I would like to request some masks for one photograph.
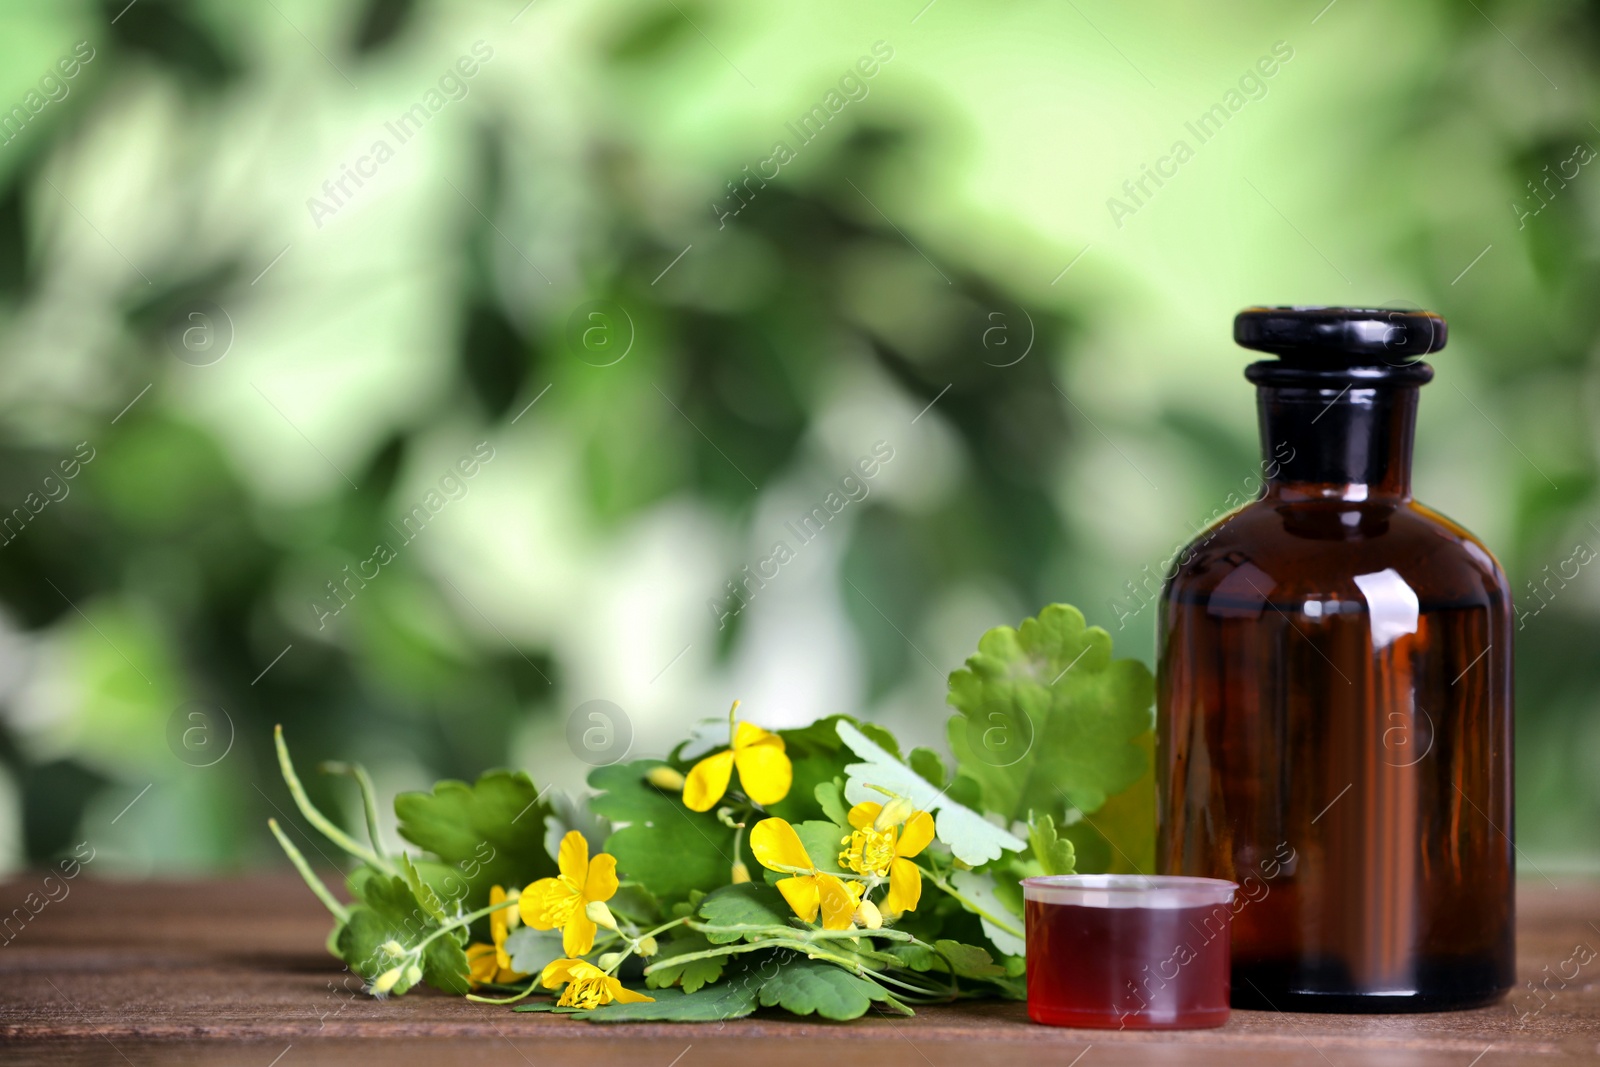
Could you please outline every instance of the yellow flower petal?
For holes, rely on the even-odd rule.
[[[702,813],[709,810],[725,795],[734,764],[734,753],[730,750],[724,750],[699,761],[687,775],[683,790],[683,798],[686,808]]]
[[[780,870],[791,868],[813,869],[814,865],[794,829],[788,822],[779,818],[769,818],[757,823],[751,830],[749,836],[749,845],[757,860],[769,869]]]
[[[527,886],[519,897],[518,910],[523,921],[533,928],[539,930],[549,930],[564,925],[577,902],[577,897],[570,885],[560,878],[543,878]]]
[[[520,918],[517,906],[491,912],[489,919],[490,932],[499,968],[508,971],[511,965],[509,954],[504,947],[511,929],[517,925]],[[501,904],[510,899],[503,887],[496,885],[491,888],[489,902],[491,906]]]
[[[569,956],[576,957],[584,955],[592,950],[598,926],[585,914],[582,908],[575,908],[563,928],[563,951]]]
[[[933,817],[927,812],[915,812],[906,821],[900,833],[896,848],[896,855],[905,858],[916,856],[933,841],[935,830]]]
[[[777,748],[782,751],[785,744],[779,736],[747,722],[741,721],[736,724],[731,743],[732,748],[737,752],[751,746],[770,740],[776,743]]]
[[[755,743],[736,747],[734,756],[743,790],[750,799],[763,806],[778,803],[789,793],[793,776],[791,761],[785,752],[782,740],[774,734]]]
[[[595,901],[603,902],[609,900],[617,891],[619,883],[616,873],[616,859],[608,853],[600,853],[595,856],[589,865],[588,876],[583,889],[583,897],[586,902]]]
[[[573,887],[580,887],[585,884],[589,863],[588,846],[586,840],[580,831],[572,830],[565,834],[559,847],[557,861],[561,874],[571,880]]]
[[[808,923],[815,920],[821,901],[820,891],[815,876],[806,875],[787,878],[777,882],[776,887],[799,918]]]
[[[896,859],[892,864],[890,870],[890,889],[884,900],[884,910],[892,914],[915,910],[920,899],[921,887],[921,875],[917,867],[907,859]]]
[[[548,977],[540,976],[548,988],[552,987],[564,977],[567,984],[557,1002],[559,1006],[591,1009],[609,1002],[611,998],[609,984],[613,980],[594,965],[581,960],[567,959],[556,962],[565,965],[563,973]]]
[[[495,946],[482,943],[475,943],[467,947],[466,954],[469,965],[469,977],[472,983],[479,985],[489,983],[495,980],[499,968],[496,958]]]
[[[854,913],[858,902],[856,897],[839,878],[828,874],[819,874],[815,876],[824,928],[828,930],[844,930],[851,928]]]
[[[616,1003],[654,1002],[655,998],[632,991],[622,986],[620,982],[614,978],[609,978],[607,984],[612,998]]]
[[[578,968],[592,966],[580,960],[568,958],[563,958],[551,962],[540,972],[539,981],[544,988],[553,988],[571,981],[573,977],[574,968]]]
[[[865,829],[872,825],[882,809],[882,805],[875,802],[868,801],[854,805],[848,814],[848,819],[851,826],[857,829]]]

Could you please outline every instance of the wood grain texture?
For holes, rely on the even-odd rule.
[[[1561,985],[1577,946],[1600,952],[1600,884],[1527,882],[1519,886],[1519,975],[1526,982],[1547,984],[1542,1003],[1526,985],[1500,1005],[1468,1012],[1407,1016],[1340,1016],[1239,1012],[1220,1030],[1154,1034],[1054,1029],[1029,1024],[1020,1004],[972,1003],[922,1010],[915,1019],[873,1017],[846,1024],[798,1021],[776,1013],[722,1024],[601,1026],[540,1014],[519,1014],[425,991],[389,1001],[373,1001],[322,947],[329,919],[297,879],[277,877],[182,883],[93,881],[87,875],[70,884],[70,896],[45,906],[0,949],[0,1064],[234,1064],[259,1067],[370,1063],[399,1067],[447,1064],[559,1067],[620,1064],[644,1067],[846,1067],[977,1067],[1040,1063],[1101,1067],[1135,1063],[1351,1066],[1358,1064],[1493,1067],[1509,1063],[1600,1063],[1600,957]],[[0,886],[0,907],[8,914],[39,888],[39,878],[23,877]]]

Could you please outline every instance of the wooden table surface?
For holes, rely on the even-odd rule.
[[[381,1002],[365,996],[322,946],[330,921],[302,884],[290,876],[199,882],[96,883],[86,876],[72,883],[68,897],[47,904],[0,948],[0,1064],[233,1064],[262,1067],[347,1063],[562,1067],[618,1064],[651,1067],[721,1067],[727,1065],[830,1067],[964,1067],[1018,1062],[1103,1067],[1126,1063],[1308,1065],[1323,1067],[1400,1064],[1494,1067],[1505,1063],[1600,1062],[1600,884],[1524,882],[1520,885],[1519,979],[1547,985],[1542,1003],[1523,985],[1503,1004],[1468,1012],[1429,1015],[1337,1016],[1238,1011],[1221,1030],[1142,1034],[1046,1028],[1028,1023],[1020,1003],[972,1003],[921,1011],[915,1019],[874,1017],[840,1025],[765,1014],[722,1024],[594,1025],[544,1014],[523,1014],[427,992]],[[0,886],[0,914],[7,914],[39,887],[39,878],[21,877]]]

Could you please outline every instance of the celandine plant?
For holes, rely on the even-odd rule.
[[[883,728],[839,714],[798,729],[767,731],[738,714],[701,724],[665,760],[645,759],[598,768],[587,779],[596,794],[581,802],[540,792],[525,772],[490,771],[471,784],[449,780],[394,801],[401,835],[424,852],[391,854],[379,838],[373,786],[358,765],[324,765],[355,778],[363,797],[370,844],[352,838],[309,803],[278,730],[277,745],[285,781],[306,819],[361,864],[349,878],[350,905],[336,899],[273,820],[273,833],[336,922],[328,947],[379,996],[400,995],[420,982],[479,1001],[598,1020],[727,1020],[770,1006],[839,1020],[964,997],[1023,997],[1022,876],[1148,868],[1153,851],[1152,679],[1142,663],[1111,658],[1111,637],[1070,607],[1055,604],[1016,628],[992,629],[950,683],[952,768],[929,748],[906,753]]]

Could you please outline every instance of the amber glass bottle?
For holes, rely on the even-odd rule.
[[[1505,574],[1478,539],[1411,497],[1411,453],[1419,389],[1434,373],[1419,357],[1445,346],[1446,323],[1430,313],[1338,308],[1251,308],[1235,320],[1235,341],[1279,357],[1250,364],[1245,376],[1258,387],[1264,483],[1260,497],[1205,530],[1180,556],[1160,602],[1158,683],[1159,861],[1164,873],[1228,878],[1241,884],[1233,926],[1234,1006],[1338,1012],[1443,1010],[1481,1004],[1502,995],[1513,982],[1512,705],[1512,603]]]

